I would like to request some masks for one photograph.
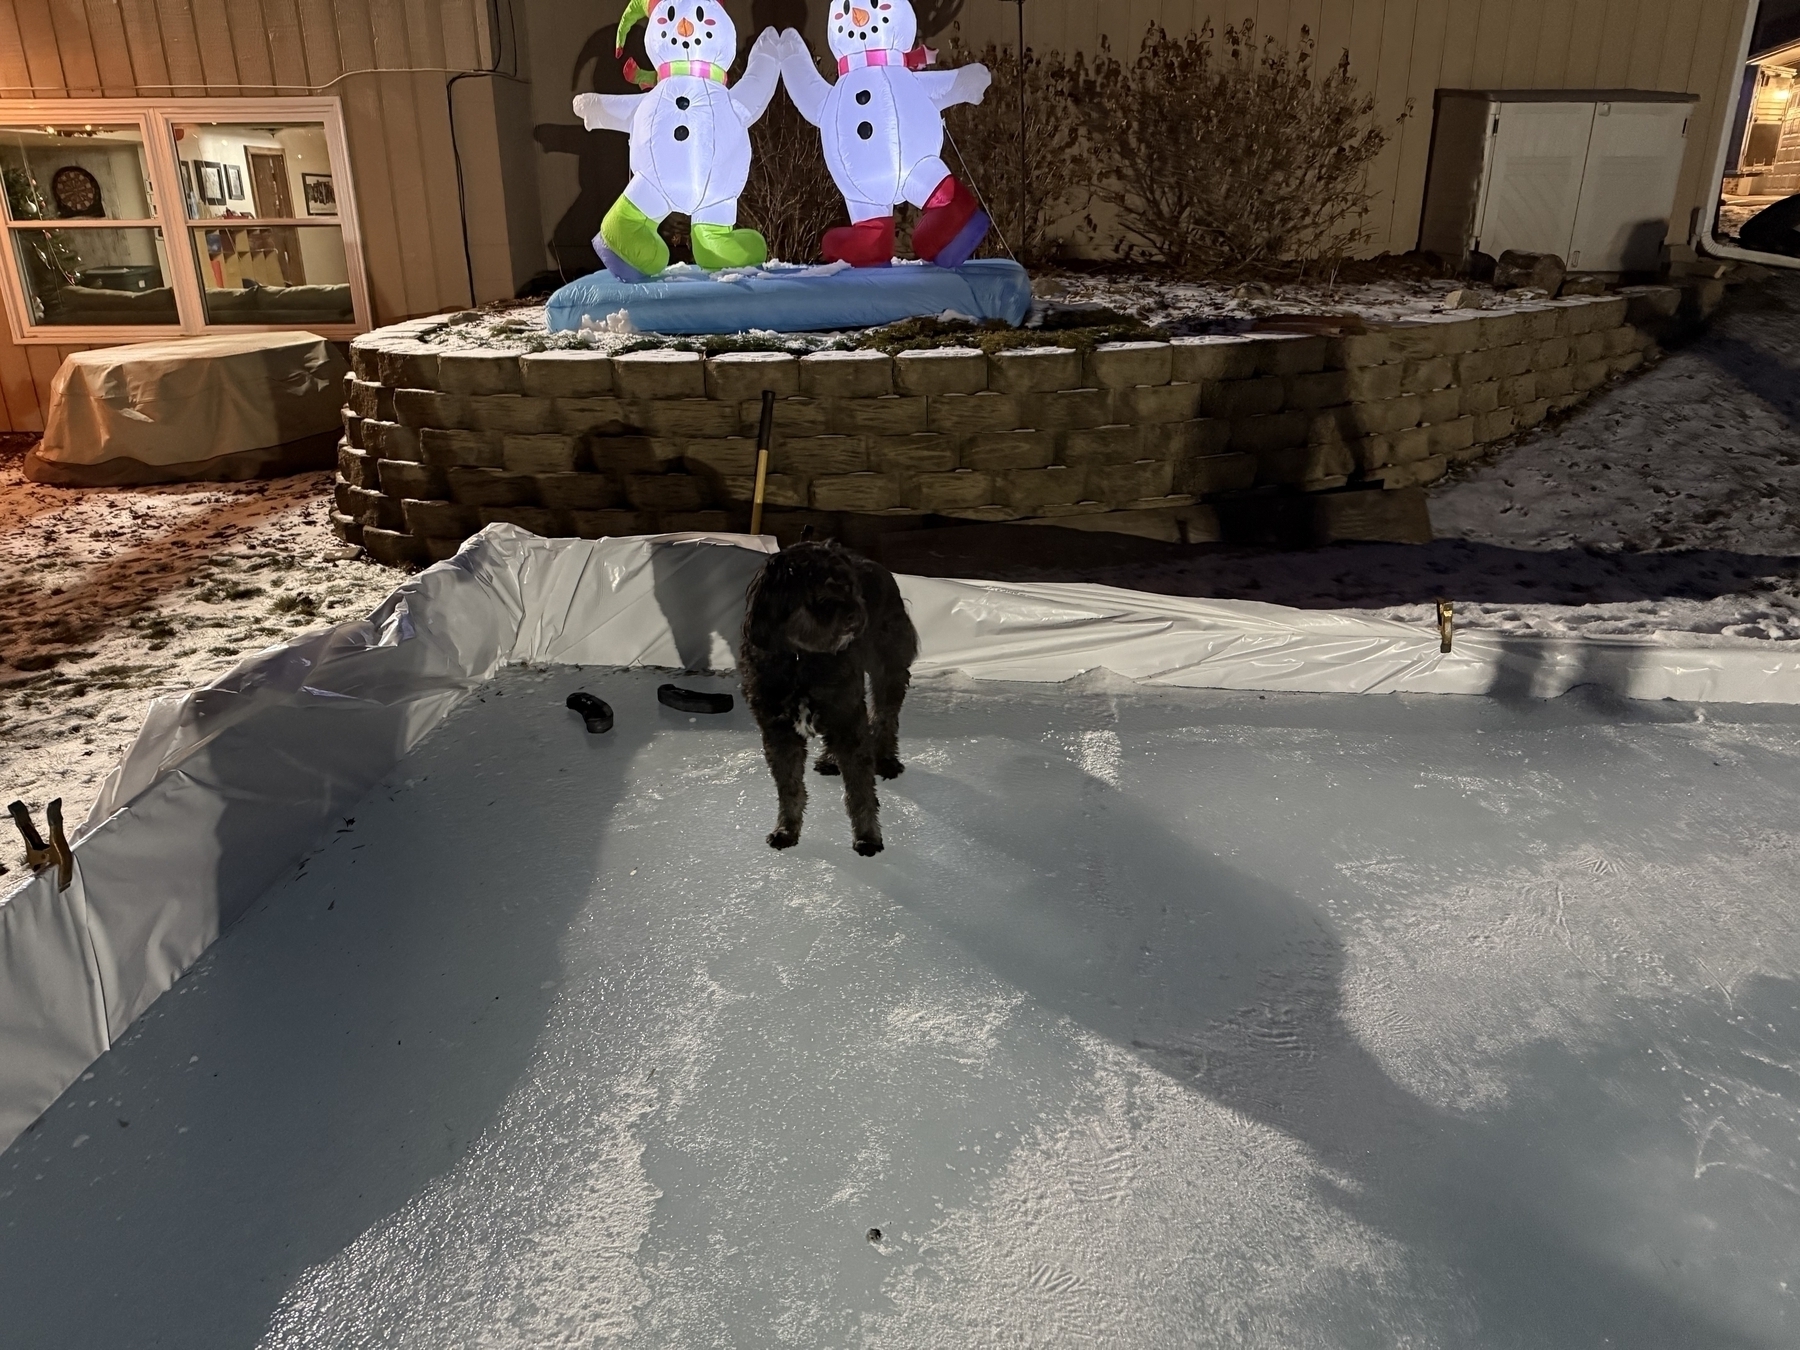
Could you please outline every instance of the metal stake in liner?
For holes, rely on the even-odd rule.
[[[757,453],[750,533],[759,536],[761,530],[771,438],[775,395],[773,390],[765,389],[762,393],[761,411],[757,443]]]
[[[58,870],[58,891],[66,890],[71,883],[73,872],[72,853],[64,831],[61,810],[62,800],[58,797],[47,804],[46,819],[51,835],[47,845],[35,828],[29,810],[22,801],[14,801],[8,809],[26,845],[26,866],[36,873],[54,864]]]

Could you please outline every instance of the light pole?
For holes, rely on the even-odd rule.
[[[1017,6],[1017,45],[1016,52],[1019,99],[1020,163],[1021,177],[1019,195],[1018,250],[1024,251],[1026,244],[1028,200],[1029,196],[1029,160],[1026,142],[1027,132],[1027,111],[1025,49],[1023,14],[1025,0],[1004,0]]]

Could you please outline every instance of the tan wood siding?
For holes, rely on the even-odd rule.
[[[450,73],[484,67],[492,47],[483,0],[0,0],[0,101],[76,97],[272,97],[326,93],[341,98],[375,319],[385,323],[467,302],[469,298],[444,85]],[[41,431],[52,377],[70,347],[15,345],[0,325],[0,429]],[[471,192],[471,213],[481,208]]]
[[[1330,64],[1346,48],[1363,89],[1376,97],[1376,116],[1394,130],[1390,142],[1372,168],[1374,251],[1405,251],[1416,244],[1430,142],[1434,93],[1441,88],[1621,88],[1689,92],[1699,96],[1670,227],[1671,240],[1686,240],[1692,209],[1702,204],[1713,185],[1706,182],[1736,80],[1736,50],[1749,0],[1217,0],[1132,0],[1104,6],[1075,0],[1036,0],[1025,8],[1027,44],[1037,49],[1094,52],[1104,34],[1120,56],[1130,56],[1150,23],[1183,32],[1210,18],[1217,28],[1250,20],[1258,33],[1297,43],[1304,27],[1317,41],[1320,64]],[[959,15],[964,38],[974,45],[1015,42],[1017,15],[1010,6],[969,1]],[[1414,115],[1392,127],[1410,98]]]
[[[76,97],[173,97],[332,94],[342,100],[375,318],[385,322],[466,302],[468,292],[444,84],[449,72],[483,67],[494,47],[485,0],[0,0],[0,99]],[[1413,247],[1422,203],[1435,90],[1456,87],[1587,88],[1621,86],[1693,92],[1699,99],[1670,235],[1685,238],[1690,214],[1709,194],[1712,157],[1737,79],[1736,48],[1748,0],[1116,0],[1033,0],[1025,8],[1027,41],[1036,48],[1094,52],[1104,34],[1127,57],[1151,22],[1183,32],[1210,18],[1218,25],[1252,19],[1258,32],[1296,44],[1304,28],[1316,38],[1322,63],[1345,49],[1393,137],[1372,169],[1374,250]],[[40,430],[51,377],[67,348],[15,346],[0,327],[0,416],[11,429]],[[1011,43],[1018,12],[991,0],[966,0],[960,16],[965,39]],[[488,178],[470,176],[469,213],[505,212]],[[525,3],[592,7],[591,0],[517,0]],[[599,7],[605,19],[618,12],[614,1]],[[1410,99],[1414,115],[1394,125]]]

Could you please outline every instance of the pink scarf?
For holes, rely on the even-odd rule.
[[[938,53],[922,44],[904,53],[891,49],[866,49],[838,58],[838,72],[840,76],[847,75],[853,70],[865,67],[882,67],[902,64],[909,70],[919,70],[935,62]]]

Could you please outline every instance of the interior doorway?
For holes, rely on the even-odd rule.
[[[290,219],[296,217],[286,160],[284,153],[246,147],[245,152],[250,172],[252,197],[257,217]],[[305,285],[306,275],[297,233],[293,227],[275,227],[255,232],[263,237],[253,240],[253,246],[274,252],[277,256],[284,282],[289,285]]]

